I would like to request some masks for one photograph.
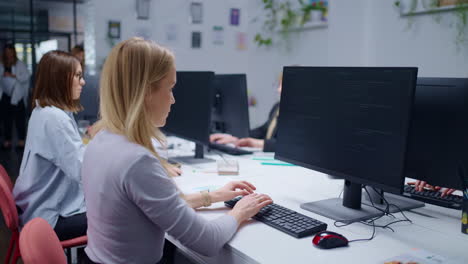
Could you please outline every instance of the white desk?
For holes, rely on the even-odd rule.
[[[468,263],[468,235],[461,234],[461,212],[431,205],[405,213],[412,220],[412,224],[405,222],[392,225],[395,232],[377,228],[375,239],[368,241],[351,243],[349,247],[324,250],[314,247],[311,242],[312,237],[297,239],[259,222],[251,221],[242,225],[238,232],[217,257],[207,258],[188,249],[173,239],[168,237],[184,253],[200,263],[361,263],[382,263],[388,259],[408,252],[415,248],[423,249],[450,258],[458,258],[457,263]],[[301,203],[330,198],[338,197],[342,189],[343,180],[332,180],[323,174],[299,167],[260,165],[261,161],[253,160],[251,156],[236,157],[224,155],[225,158],[238,159],[240,166],[240,176],[217,176],[215,163],[201,165],[194,167],[183,165],[184,174],[175,180],[183,192],[196,192],[198,187],[209,186],[219,186],[230,180],[248,180],[256,186],[258,192],[269,194],[276,203],[327,223],[328,229],[342,234],[350,240],[371,237],[372,227],[357,223],[341,228],[335,227],[332,220],[299,208]],[[222,202],[202,210],[198,213],[209,219],[215,218],[229,211]],[[385,216],[379,223],[388,223],[395,219]],[[209,154],[209,158],[220,159],[219,155]],[[169,157],[181,151],[170,151]],[[397,218],[404,219],[400,214],[395,214]],[[185,152],[190,148],[182,148]]]

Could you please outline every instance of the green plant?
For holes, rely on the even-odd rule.
[[[440,5],[440,0],[429,0],[425,1],[423,0],[422,3],[424,9],[423,13],[427,13],[432,15],[437,23],[441,22],[440,12],[449,10],[453,11],[457,18],[456,27],[457,32],[455,42],[458,46],[459,45],[467,41],[466,35],[467,31],[468,21],[468,0],[456,0],[453,9],[439,9]],[[411,0],[409,3],[409,7],[407,12],[405,12],[405,15],[412,16],[417,14],[422,12],[416,12],[420,0]],[[394,1],[394,6],[401,11],[403,9],[402,5],[402,1]],[[413,21],[411,16],[408,20],[408,27],[412,27]]]
[[[278,33],[285,39],[287,39],[291,31],[302,28],[311,18],[311,13],[313,10],[317,10],[323,13],[327,12],[327,8],[322,1],[310,4],[305,2],[304,0],[297,0],[297,5],[294,5],[292,0],[262,0],[264,12],[266,13],[262,28],[264,32],[255,34],[254,42],[259,46],[271,46],[274,42],[274,36]]]
[[[459,44],[466,42],[466,31],[468,23],[468,1],[464,0],[457,0],[454,10],[455,14],[458,19],[456,26],[457,30],[456,43]]]

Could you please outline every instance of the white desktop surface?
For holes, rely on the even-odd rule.
[[[404,212],[414,223],[402,222],[391,226],[395,232],[377,227],[374,240],[350,243],[348,247],[325,250],[314,247],[311,241],[313,236],[297,239],[262,223],[253,220],[243,224],[230,242],[222,250],[218,256],[209,258],[200,255],[183,246],[172,238],[168,237],[183,253],[200,263],[382,263],[390,258],[407,253],[416,247],[457,261],[449,263],[468,263],[468,235],[461,234],[461,211],[454,210],[426,204],[426,207]],[[342,234],[350,240],[370,237],[374,228],[358,223],[339,228],[334,226],[334,221],[300,208],[302,203],[338,197],[342,190],[343,181],[329,179],[327,175],[296,166],[261,165],[262,160],[252,160],[253,155],[236,157],[223,154],[225,159],[235,159],[239,161],[240,171],[239,176],[217,176],[215,163],[192,166],[183,165],[183,175],[174,179],[181,190],[187,193],[195,192],[202,188],[215,188],[231,180],[246,180],[257,186],[257,192],[269,194],[274,202],[303,214],[327,223],[329,230]],[[217,203],[206,209],[202,209],[198,212],[209,220],[215,218],[230,210],[221,203]],[[169,157],[182,153],[187,154],[190,148],[185,143],[183,147],[169,152]],[[376,223],[385,224],[395,220],[387,215]],[[221,159],[219,155],[209,154],[210,158]],[[397,219],[403,219],[403,215],[396,213]]]

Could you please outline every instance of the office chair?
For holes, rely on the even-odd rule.
[[[12,234],[4,263],[9,264],[11,263],[16,264],[18,260],[21,256],[19,249],[19,219],[17,209],[14,200],[12,192],[7,182],[3,176],[0,179],[0,208],[4,217],[4,221],[6,225]],[[81,236],[73,239],[65,240],[60,242],[63,248],[67,249],[73,247],[79,246],[87,244],[87,236]]]
[[[55,232],[49,224],[43,219],[38,217],[33,219],[26,224],[20,234],[19,243],[22,259],[25,264],[40,264],[45,263],[66,264],[67,262],[62,246]]]
[[[9,176],[5,168],[0,164],[0,178],[3,178],[5,182],[11,191],[13,188],[13,184],[10,177]]]
[[[3,176],[3,173],[1,178],[0,176],[0,208],[2,212],[6,226],[9,228],[12,234],[7,252],[6,258],[4,264],[16,263],[20,256],[18,245],[19,234],[18,227],[18,215],[12,194],[12,191],[8,185],[6,180]]]

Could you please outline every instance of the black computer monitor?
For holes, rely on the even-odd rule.
[[[204,159],[204,146],[208,145],[211,125],[211,110],[213,102],[213,86],[214,72],[183,72],[177,72],[177,82],[173,91],[175,103],[172,107],[163,130],[165,132],[196,143],[195,157],[178,157],[173,159],[186,163],[199,163],[209,161],[208,159]]]
[[[329,199],[300,205],[303,208],[336,220],[347,222],[359,221],[382,215],[381,211],[361,203],[362,185],[368,185],[393,193],[401,193],[404,181],[403,174],[407,140],[418,68],[340,67],[285,67],[283,71],[282,90],[278,123],[278,134],[275,158],[345,179],[343,198]]]
[[[217,133],[227,133],[235,136],[241,138],[249,136],[249,115],[248,106],[247,85],[246,74],[216,74],[214,80],[215,93],[214,97],[213,116],[212,115],[213,128],[212,132]]]
[[[95,123],[98,119],[99,105],[99,75],[92,76],[90,75],[85,75],[84,78],[86,83],[82,90],[80,98],[80,102],[83,107],[83,110],[75,114],[75,120],[90,120],[91,124]]]
[[[411,124],[410,129],[407,155],[406,160],[405,176],[426,181],[432,185],[442,186],[461,190],[463,186],[461,179],[458,174],[458,168],[462,165],[468,169],[467,155],[468,147],[468,79],[464,78],[418,78]]]

